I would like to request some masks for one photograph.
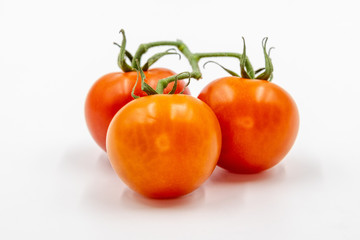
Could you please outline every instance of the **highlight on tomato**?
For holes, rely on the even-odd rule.
[[[149,95],[135,99],[123,107],[113,118],[107,131],[107,152],[111,165],[120,178],[132,189],[143,196],[160,199],[180,197],[197,189],[211,174],[216,166],[221,148],[221,131],[219,123],[213,111],[203,102],[191,96],[179,94],[157,94],[153,89],[147,88]],[[144,75],[141,74],[143,80]]]
[[[87,95],[85,103],[85,119],[90,133],[97,144],[106,152],[106,133],[111,120],[118,111],[129,102],[133,100],[131,93],[137,79],[136,64],[135,59],[129,52],[125,50],[126,40],[124,31],[122,29],[123,38],[122,45],[117,45],[121,48],[118,60],[118,64],[122,71],[123,72],[115,72],[107,74],[97,80],[91,88]],[[166,55],[178,54],[171,49],[164,52],[158,53],[148,59],[148,61],[141,67],[146,77],[146,83],[155,88],[159,80],[176,75],[173,71],[165,68],[155,68],[149,69],[157,60]],[[185,82],[179,80],[174,93],[190,94],[189,89],[185,86]],[[135,88],[134,93],[138,96],[146,96],[147,94],[142,90],[140,84]],[[163,91],[163,93],[169,93],[174,86],[174,82],[171,82]],[[133,66],[131,66],[126,63],[126,58],[133,62]]]
[[[241,61],[241,77],[235,73],[223,67],[226,71],[234,76],[226,77],[218,79],[208,84],[197,97],[208,104],[215,113],[219,121],[222,132],[222,148],[218,163],[219,166],[232,172],[239,173],[257,173],[273,167],[283,159],[294,144],[297,134],[299,126],[299,116],[297,106],[291,96],[283,89],[277,85],[271,82],[273,70],[272,62],[266,48],[267,37],[263,41],[263,48],[266,66],[264,68],[254,71],[249,61],[246,56],[246,49],[244,40],[244,49]]]

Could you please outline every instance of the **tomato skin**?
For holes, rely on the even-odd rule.
[[[106,135],[109,124],[113,117],[118,111],[120,109],[129,102],[133,100],[131,93],[132,89],[136,82],[137,76],[137,72],[113,72],[105,75],[94,83],[87,96],[85,104],[85,116],[88,128],[92,136],[98,145],[106,152]],[[170,70],[162,68],[155,68],[144,72],[146,77],[146,82],[155,89],[158,81],[159,80],[176,74]],[[138,96],[146,96],[147,94],[141,90],[141,80],[139,80],[134,93]],[[178,85],[175,93],[179,93],[184,89],[185,83],[184,81],[178,81]],[[164,94],[170,92],[174,84],[172,81],[164,90]],[[184,94],[190,94],[189,88],[185,88]]]
[[[219,123],[213,111],[204,103],[196,98],[186,95],[166,95],[162,94],[143,97],[129,103],[118,112],[112,120],[107,133],[107,147],[109,160],[113,168],[121,179],[133,190],[147,197],[154,198],[175,198],[190,193],[200,186],[211,174],[216,166],[221,148],[221,132]]]
[[[246,79],[235,77],[225,77],[214,81],[207,85],[197,97],[209,105],[215,113],[219,121],[222,132],[222,148],[220,157],[218,163],[219,166],[235,173],[255,173],[263,171],[272,167],[282,160],[291,148],[296,138],[299,126],[299,116],[296,104],[290,95],[284,90],[275,84],[267,81]]]

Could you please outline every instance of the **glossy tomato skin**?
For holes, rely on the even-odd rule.
[[[175,198],[190,193],[200,186],[212,173],[217,163],[221,148],[221,132],[219,123],[213,111],[204,103],[196,98],[186,95],[166,95],[162,94],[143,97],[135,100],[123,107],[114,117],[109,127],[107,135],[107,149],[110,162],[113,168],[121,179],[133,190],[147,197],[154,198]]]
[[[105,75],[95,82],[95,83],[90,90],[87,96],[85,104],[85,116],[88,128],[92,136],[98,145],[106,152],[106,133],[111,120],[118,111],[120,109],[129,102],[133,100],[131,93],[132,89],[136,82],[137,76],[137,72],[113,72]],[[146,77],[146,82],[155,89],[158,81],[159,80],[176,74],[170,70],[162,68],[155,68],[144,72]],[[135,94],[139,96],[146,96],[147,94],[141,90],[141,82],[140,79],[136,87]],[[179,81],[177,88],[175,93],[179,93],[184,89],[185,85],[185,81]],[[175,83],[171,83],[164,89],[164,93],[170,92],[174,84]],[[190,94],[189,88],[186,88],[183,94]]]
[[[297,107],[291,96],[284,90],[275,84],[262,80],[258,80],[244,79],[236,77],[225,77],[212,82],[205,87],[198,97],[212,108],[216,115],[221,126],[222,134],[222,149],[218,164],[221,167],[236,173],[255,173],[263,171],[272,167],[281,161],[290,150],[296,138],[299,126],[299,116]]]

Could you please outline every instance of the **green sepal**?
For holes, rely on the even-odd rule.
[[[270,57],[271,50],[274,49],[275,49],[275,47],[271,47],[268,51],[268,56]]]
[[[175,76],[174,84],[172,88],[172,90],[167,94],[174,94],[176,90],[177,87],[178,75]]]
[[[125,50],[125,55],[131,62],[133,60],[133,56],[132,55],[129,51]],[[121,45],[117,44],[119,43],[114,42],[113,44],[117,46],[121,49]]]
[[[242,78],[253,79],[255,76],[254,70],[251,63],[246,54],[246,46],[245,39],[246,38],[242,37],[243,43],[243,52],[240,59],[240,63],[241,75]]]
[[[181,73],[180,73],[176,75],[175,76],[174,84],[172,90],[167,94],[174,94],[176,90],[178,83],[178,79],[180,75],[184,74],[188,74],[189,78],[189,79],[188,83],[184,86],[184,89],[178,94],[182,94],[185,90],[185,88],[189,85],[191,77],[191,73],[189,72],[183,72]]]
[[[145,64],[143,65],[142,69],[143,71],[147,71],[151,65],[152,65],[156,62],[162,57],[166,55],[170,55],[175,54],[179,56],[179,59],[181,59],[181,55],[179,53],[178,54],[174,48],[170,48],[172,49],[169,49],[164,52],[158,53],[149,58]],[[173,50],[176,52],[171,52]]]
[[[204,63],[203,68],[205,68],[205,66],[209,63],[214,63],[219,66],[228,73],[233,76],[240,77],[237,73],[231,70],[226,68],[218,63],[214,61],[206,61],[208,62]]]
[[[251,63],[250,62],[249,58],[246,55],[245,66],[246,70],[248,75],[249,75],[250,79],[256,78],[255,77],[255,75],[253,67]]]
[[[256,74],[257,74],[265,70],[265,68],[260,68],[256,70],[255,73]]]
[[[138,96],[134,94],[136,93],[134,93],[138,82],[139,76],[139,71],[137,71],[137,78],[135,84],[132,89],[131,95],[134,99],[141,98]]]
[[[121,29],[120,32],[123,36],[123,39],[120,48],[120,52],[118,56],[118,66],[125,72],[133,71],[134,70],[131,66],[126,63],[125,55],[126,51],[126,38],[125,33],[123,29]]]
[[[247,60],[246,51],[246,46],[244,37],[242,37],[243,43],[243,52],[241,56],[240,61],[241,76],[242,78],[251,79],[251,78],[245,68],[245,64]]]
[[[273,78],[273,73],[271,73],[270,78],[269,77],[268,81],[271,82]]]
[[[189,79],[187,83],[184,87],[182,91],[178,93],[180,94],[184,93],[185,89],[189,86],[191,79],[191,73],[190,72],[186,72],[189,74]]]
[[[145,82],[146,77],[143,70],[140,68],[138,59],[134,60],[136,61],[138,68],[139,73],[140,71],[141,81],[141,90],[147,93],[147,95],[151,95],[158,94],[152,87]]]
[[[265,80],[269,81],[270,80],[272,79],[273,69],[273,67],[271,59],[269,55],[272,48],[270,48],[269,52],[267,52],[266,47],[267,42],[268,38],[266,37],[265,36],[262,43],[265,60],[265,71],[257,76],[256,79]]]

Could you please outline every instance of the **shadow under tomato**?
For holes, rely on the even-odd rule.
[[[99,149],[95,148],[91,148],[83,146],[77,146],[72,149],[68,150],[64,155],[60,163],[59,168],[62,172],[69,174],[76,174],[76,176],[81,176],[82,180],[91,179],[95,176],[101,175],[106,176],[110,174],[114,174],[114,172],[107,157],[106,153]]]
[[[321,183],[323,179],[323,167],[321,163],[322,161],[320,157],[314,154],[311,156],[290,156],[288,160],[287,171],[287,181],[293,184],[309,184],[313,185],[317,183]]]
[[[74,146],[66,151],[62,157],[60,164],[59,162],[58,170],[68,174],[76,173],[77,174],[87,174],[92,171],[93,166],[97,159],[99,153],[98,149],[89,147],[82,145],[76,145],[78,146]]]
[[[133,191],[126,186],[116,174],[111,165],[105,152],[98,151],[97,154],[90,154],[85,151],[82,154],[79,147],[76,152],[67,154],[66,167],[66,171],[75,173],[81,171],[81,180],[79,176],[77,179],[85,183],[82,196],[81,203],[82,206],[91,211],[103,211],[111,213],[126,210],[131,210],[159,208],[188,208],[200,204],[204,198],[204,189],[201,187],[191,193],[181,197],[172,199],[153,199],[147,198]]]
[[[259,183],[264,182],[268,183],[281,182],[285,181],[289,183],[290,182],[298,182],[302,183],[307,182],[313,182],[321,181],[322,175],[322,168],[320,164],[320,159],[315,156],[302,156],[291,154],[285,159],[277,165],[265,171],[259,173],[253,174],[241,174],[233,173],[219,167],[216,168],[214,172],[210,178],[210,181],[215,184],[220,184],[255,183]]]
[[[119,205],[122,203],[119,202],[122,192],[126,187],[124,183],[120,180],[112,168],[108,159],[106,153],[101,153],[103,154],[99,155],[96,163],[92,172],[92,176],[88,180],[88,182],[84,190],[83,203],[91,208],[113,210],[120,207]]]
[[[187,195],[176,198],[168,199],[153,199],[145,197],[135,192],[128,188],[124,190],[121,199],[121,203],[131,207],[137,208],[138,207],[142,208],[146,207],[157,208],[186,208],[196,206],[200,204],[204,201],[205,192],[202,186],[191,193],[187,194]]]
[[[119,204],[119,200],[122,192],[126,187],[116,175],[112,168],[105,152],[96,147],[91,147],[84,145],[77,145],[66,151],[58,168],[61,177],[60,182],[69,182],[72,184],[62,184],[58,186],[61,189],[63,198],[68,198],[75,197],[74,193],[80,197],[80,205],[85,207],[89,210],[110,209],[116,208]]]
[[[105,152],[103,152],[99,155],[98,160],[96,165],[98,169],[99,169],[105,174],[115,173]]]
[[[250,182],[273,181],[284,177],[286,173],[284,166],[281,164],[265,171],[259,173],[251,174],[240,174],[231,172],[226,170],[219,167],[216,167],[211,177],[210,176],[210,181],[220,183],[233,183]]]

